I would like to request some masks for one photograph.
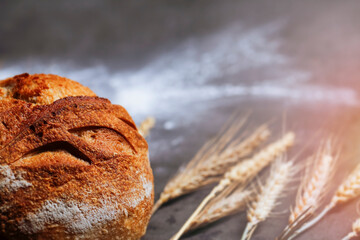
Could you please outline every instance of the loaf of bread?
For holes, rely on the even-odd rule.
[[[153,177],[148,157],[147,143],[139,133],[132,119],[123,107],[111,104],[109,100],[98,97],[89,89],[74,81],[54,75],[36,74],[22,74],[0,82],[0,239],[138,239],[144,235],[150,217],[153,204]]]

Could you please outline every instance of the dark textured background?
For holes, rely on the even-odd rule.
[[[22,1],[0,0],[0,79],[24,72],[37,72],[54,73],[74,79],[92,88],[101,96],[110,98],[114,103],[125,105],[138,124],[144,117],[151,115],[158,119],[149,139],[151,162],[154,171],[156,200],[165,184],[178,168],[192,157],[205,141],[214,135],[234,110],[252,111],[249,124],[254,127],[264,122],[272,121],[273,139],[280,137],[284,112],[287,117],[286,127],[297,132],[297,142],[290,155],[298,153],[305,144],[309,146],[297,160],[301,162],[317,148],[320,137],[333,133],[338,137],[342,152],[330,190],[330,192],[358,160],[358,98],[360,71],[360,1],[309,1],[271,0],[251,1],[223,0],[169,1],[160,0],[144,1],[97,1],[93,0],[79,1]],[[168,239],[177,231],[211,188],[209,187],[165,205],[151,219],[145,239]],[[355,200],[332,212],[320,224],[297,239],[339,239],[350,231],[352,221],[357,217]],[[239,239],[246,224],[246,217],[243,212],[185,236],[185,239]],[[286,225],[288,214],[283,212],[294,202],[296,188],[290,188],[271,218],[260,224],[252,239],[274,239]]]

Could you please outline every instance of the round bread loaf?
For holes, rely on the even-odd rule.
[[[144,235],[150,217],[153,204],[153,177],[148,158],[148,149],[146,141],[138,132],[132,119],[123,107],[111,104],[107,99],[97,97],[91,90],[74,81],[54,75],[36,74],[22,74],[0,82],[0,239],[138,239]]]

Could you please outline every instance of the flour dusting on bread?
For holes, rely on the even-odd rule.
[[[138,205],[146,198],[150,198],[152,194],[153,186],[152,182],[146,179],[146,177],[142,175],[140,178],[140,181],[142,185],[142,189],[134,189],[128,193],[127,197],[124,202],[123,202],[125,206],[129,207],[134,208]]]
[[[84,233],[97,227],[100,227],[108,222],[117,218],[122,214],[126,216],[128,215],[128,209],[137,207],[145,198],[150,198],[152,194],[153,185],[145,176],[141,176],[140,181],[142,184],[143,189],[133,189],[120,205],[117,201],[118,198],[103,197],[98,199],[99,205],[92,205],[81,202],[71,201],[67,202],[63,200],[45,201],[45,203],[39,210],[34,213],[30,213],[19,223],[19,230],[26,234],[32,234],[37,233],[45,229],[49,225],[58,225],[65,228],[68,232],[73,234]],[[84,189],[84,193],[88,193],[88,191]]]
[[[52,201],[46,201],[43,207],[36,212],[28,214],[26,218],[19,224],[19,230],[26,234],[33,234],[41,231],[46,228],[47,225],[54,224],[58,224],[64,227],[70,233],[83,233],[95,227],[100,226],[106,222],[114,220],[122,212],[117,205],[116,201],[109,199],[101,199],[99,207],[94,206],[84,203],[72,201],[66,202],[62,200]]]
[[[14,173],[8,165],[0,165],[0,191],[5,191],[6,189],[11,192],[18,190],[20,188],[24,188],[32,186],[32,184],[23,179],[21,170]]]
[[[153,184],[143,176],[141,176],[141,181],[143,185],[143,188],[145,192],[145,197],[147,198],[151,197],[152,192],[153,188]]]

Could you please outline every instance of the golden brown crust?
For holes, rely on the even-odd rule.
[[[106,99],[90,96],[66,97],[48,104],[43,104],[53,98],[43,94],[50,92],[41,87],[38,89],[22,85],[21,89],[31,89],[31,93],[18,90],[14,87],[5,94],[0,102],[0,238],[53,239],[139,239],[144,233],[150,217],[153,200],[153,178],[148,159],[147,143],[138,132],[133,121],[124,108],[112,104]],[[0,82],[0,86],[6,86],[18,76],[4,82]],[[53,85],[47,77],[45,82],[41,77],[40,81],[48,86]],[[85,87],[76,84],[74,93]],[[18,98],[14,99],[14,92],[19,92]],[[25,79],[33,79],[33,76],[26,76]],[[28,103],[33,101],[39,105]]]
[[[0,98],[12,98],[22,100],[33,103],[40,104],[50,104],[59,99],[70,96],[97,96],[90,89],[84,86],[79,83],[66,78],[51,74],[35,74],[31,75],[27,73],[24,73],[4,80],[0,82]]]

